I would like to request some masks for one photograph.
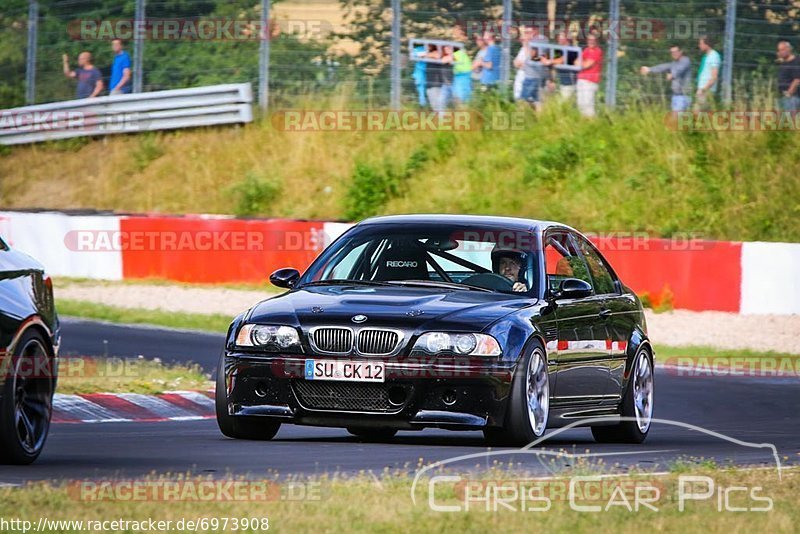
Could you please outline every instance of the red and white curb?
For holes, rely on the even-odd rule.
[[[213,391],[172,391],[156,395],[150,395],[130,393],[56,394],[54,395],[52,421],[56,423],[88,423],[185,421],[207,419],[215,417],[214,408]]]

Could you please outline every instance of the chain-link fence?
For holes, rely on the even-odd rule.
[[[79,52],[90,52],[105,81],[107,92],[113,58],[111,38],[121,37],[132,62],[134,90],[147,91],[251,81],[271,107],[382,107],[417,103],[413,65],[405,49],[410,38],[441,38],[463,41],[471,59],[478,53],[474,37],[486,30],[494,32],[503,51],[504,85],[509,91],[516,72],[512,62],[520,47],[518,40],[522,28],[536,26],[543,37],[554,40],[558,32],[565,31],[572,45],[584,46],[587,35],[596,31],[605,54],[600,97],[617,106],[666,103],[670,96],[670,85],[663,75],[642,75],[641,67],[670,61],[669,46],[679,45],[692,62],[693,78],[701,61],[697,38],[707,34],[722,57],[720,95],[751,106],[765,105],[775,97],[776,42],[783,38],[795,43],[800,23],[800,4],[797,0],[752,2],[739,0],[706,1],[678,0],[674,2],[618,0],[595,1],[531,0],[426,0],[407,5],[398,0],[291,1],[272,4],[266,0],[38,0],[5,0],[0,19],[0,108],[75,98],[75,81],[64,75],[62,55],[67,54],[70,69],[76,68]]]

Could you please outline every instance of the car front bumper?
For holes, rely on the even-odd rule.
[[[431,427],[458,429],[476,429],[502,425],[513,376],[514,366],[506,362],[473,358],[465,361],[443,359],[438,360],[403,358],[383,360],[386,366],[386,381],[381,383],[304,380],[306,355],[285,355],[267,356],[229,352],[225,355],[224,366],[228,414],[234,416],[256,416],[272,418],[293,424],[342,427],[375,426],[410,430]]]

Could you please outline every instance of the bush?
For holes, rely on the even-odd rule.
[[[234,209],[235,215],[241,216],[266,215],[271,204],[278,194],[281,188],[281,183],[277,180],[263,177],[252,171],[247,173],[245,179],[229,189],[229,193],[235,197],[236,201]]]
[[[404,183],[413,175],[424,168],[425,164],[431,159],[426,146],[421,146],[416,148],[399,170],[390,161],[384,160],[382,168],[362,162],[356,162],[345,200],[345,217],[350,220],[359,220],[379,213],[384,206],[390,199],[398,197],[403,191]],[[444,136],[437,136],[436,145],[438,158],[452,153],[455,139]]]

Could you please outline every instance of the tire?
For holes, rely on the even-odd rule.
[[[266,417],[238,416],[232,416],[228,414],[227,397],[224,367],[224,353],[220,358],[217,373],[215,396],[216,417],[219,428],[223,435],[235,439],[258,440],[266,441],[274,438],[282,423]]]
[[[377,442],[390,440],[397,434],[397,429],[387,428],[352,427],[347,427],[348,432],[353,435],[367,441],[377,441]]]
[[[595,440],[600,443],[624,443],[639,444],[645,440],[649,432],[653,412],[654,370],[651,354],[646,347],[641,347],[637,353],[633,363],[633,367],[621,406],[620,415],[626,418],[632,418],[612,426],[592,426],[592,433]],[[637,411],[637,395],[639,400],[640,409]]]
[[[5,375],[0,400],[0,464],[30,465],[39,457],[48,436],[51,417],[55,380],[53,362],[53,352],[49,344],[38,331],[29,330],[20,338],[8,366],[2,366]],[[25,368],[34,375],[26,376]]]
[[[528,350],[525,356],[520,360],[514,377],[505,420],[503,426],[484,429],[484,437],[489,445],[527,445],[543,436],[547,427],[550,399],[549,378],[545,351],[538,339]],[[529,391],[532,404],[529,411]]]

